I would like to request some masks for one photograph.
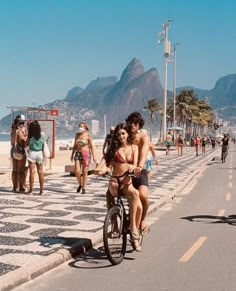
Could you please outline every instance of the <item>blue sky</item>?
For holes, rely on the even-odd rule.
[[[89,82],[100,76],[116,76],[120,78],[121,74],[130,61],[135,57],[139,59],[146,70],[155,67],[158,71],[163,85],[164,71],[163,45],[157,43],[158,37],[157,33],[162,30],[162,23],[168,19],[173,19],[169,32],[169,39],[172,44],[179,42],[183,43],[177,49],[177,87],[188,85],[203,89],[209,89],[213,88],[218,78],[229,74],[236,73],[236,19],[235,15],[236,7],[236,0],[219,1],[211,0],[87,0],[0,0],[0,95],[1,101],[0,118],[11,112],[6,106],[37,106],[59,99],[63,99],[71,88],[78,86],[85,88]],[[172,89],[172,65],[169,63],[169,89]]]

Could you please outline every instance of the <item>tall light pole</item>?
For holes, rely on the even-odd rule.
[[[174,44],[173,55],[173,61],[174,65],[173,72],[173,125],[175,128],[176,124],[176,46],[182,44],[180,43],[176,43]]]
[[[157,35],[162,36],[164,37],[158,41],[159,45],[163,40],[164,44],[164,55],[165,59],[164,72],[164,91],[163,110],[163,140],[166,134],[166,120],[167,102],[167,86],[168,68],[168,60],[170,53],[170,43],[168,39],[168,30],[170,27],[170,22],[174,21],[172,20],[168,20],[164,22],[166,23],[161,24],[164,30]]]

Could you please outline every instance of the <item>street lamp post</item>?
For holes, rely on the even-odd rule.
[[[176,43],[175,45],[174,43],[173,56],[174,67],[173,70],[173,125],[175,128],[176,124],[176,46],[182,44],[180,43]]]
[[[163,31],[159,33],[159,36],[163,36],[163,38],[158,41],[159,45],[163,40],[164,44],[164,55],[165,59],[164,70],[164,91],[163,110],[163,141],[166,133],[166,120],[167,102],[167,86],[168,68],[168,60],[170,53],[170,43],[168,39],[168,29],[170,28],[170,24],[168,24],[174,20],[167,20],[166,22],[162,24],[163,29],[164,29]]]

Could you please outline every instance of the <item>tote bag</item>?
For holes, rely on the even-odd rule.
[[[48,146],[46,141],[45,140],[43,147],[43,154],[44,158],[50,158],[51,154]]]

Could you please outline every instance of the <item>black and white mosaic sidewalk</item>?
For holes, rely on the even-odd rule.
[[[63,248],[69,249],[71,245],[80,240],[87,240],[93,243],[94,237],[101,231],[106,211],[106,202],[105,195],[108,183],[107,179],[91,175],[88,181],[87,194],[80,194],[76,193],[77,185],[76,178],[61,174],[46,175],[44,196],[32,196],[16,193],[12,193],[10,187],[0,186],[0,278],[4,278],[7,273],[14,273],[13,271],[30,264],[40,263],[40,259],[46,257]],[[158,166],[154,166],[153,175],[150,184],[150,209],[159,208],[162,202],[176,192],[199,167],[205,167],[208,161],[220,153],[218,148],[214,152],[209,148],[206,156],[201,156],[195,157],[193,148],[185,148],[183,157],[178,156],[176,151],[172,151],[170,155],[166,156],[164,151],[159,153]]]

